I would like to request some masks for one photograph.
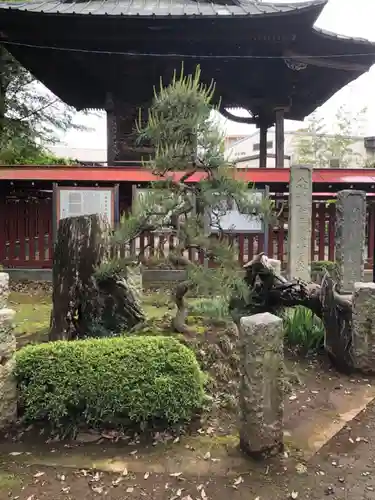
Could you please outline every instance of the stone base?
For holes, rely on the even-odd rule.
[[[258,450],[254,449],[249,443],[244,440],[240,438],[240,447],[241,451],[251,458],[257,461],[261,461],[278,455],[284,453],[284,442],[278,442],[272,446],[268,446]]]

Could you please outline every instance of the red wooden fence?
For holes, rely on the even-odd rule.
[[[0,263],[7,267],[50,268],[52,264],[52,202],[50,198],[44,198],[35,203],[26,199],[13,200],[8,198],[0,209]],[[328,204],[324,201],[313,202],[312,223],[311,261],[334,260],[335,256],[334,240],[335,228],[335,204]],[[164,257],[178,244],[174,236],[153,234],[143,234],[131,248],[123,248],[120,252],[122,256],[129,255],[134,251],[144,251],[146,257]],[[272,258],[280,259],[285,267],[287,259],[287,213],[279,219],[278,226],[269,229],[268,255]],[[232,234],[232,238],[237,242],[240,263],[246,263],[255,254],[264,249],[264,234]],[[371,267],[374,248],[375,214],[375,204],[369,203],[367,217],[366,251],[367,267]],[[190,250],[189,257],[194,260],[202,259],[195,250]]]

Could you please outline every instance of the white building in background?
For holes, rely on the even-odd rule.
[[[54,145],[49,145],[48,148],[55,156],[63,158],[69,158],[81,162],[86,163],[102,163],[106,164],[107,160],[107,149],[91,148],[74,148],[66,146],[59,144]]]
[[[233,143],[226,149],[226,156],[228,160],[236,163],[237,168],[255,168],[259,167],[259,160],[260,140],[259,129],[256,132]],[[351,168],[360,167],[364,167],[367,161],[375,161],[374,139],[356,136],[350,138],[353,142],[351,146],[353,153],[350,163]],[[285,157],[284,166],[288,168],[293,158],[297,157],[297,145],[298,139],[302,138],[307,139],[313,136],[307,132],[301,131],[285,131]],[[267,168],[275,168],[275,128],[270,128],[267,135]],[[331,167],[338,166],[333,159]]]

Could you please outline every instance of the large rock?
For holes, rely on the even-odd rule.
[[[354,283],[352,323],[352,342],[352,351],[353,361],[356,368],[364,373],[375,373],[375,283],[361,283]]]
[[[13,358],[0,365],[0,430],[5,428],[16,420],[17,412],[17,387],[14,375],[15,363],[15,359]]]
[[[8,298],[9,292],[9,277],[8,273],[0,272],[0,309],[1,309],[6,306]]]
[[[240,446],[243,451],[254,458],[261,458],[281,452],[283,448],[283,347],[283,323],[281,319],[269,313],[264,313],[240,319],[241,377],[239,398],[240,414]]]
[[[14,354],[16,349],[16,340],[15,336],[13,332],[13,323],[15,312],[11,309],[0,309],[0,364],[2,364],[6,361],[10,359]],[[1,398],[1,392],[0,395]]]

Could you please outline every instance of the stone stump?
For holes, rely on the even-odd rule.
[[[17,413],[17,391],[16,382],[13,374],[15,365],[14,355],[16,350],[16,340],[13,331],[13,323],[15,312],[5,307],[9,291],[9,276],[5,273],[0,273],[0,430],[15,421]]]
[[[138,266],[130,266],[127,268],[128,274],[128,278],[129,286],[130,284],[133,288],[134,293],[137,295],[138,299],[141,299],[143,295],[143,287],[142,266],[140,265]]]
[[[366,193],[363,191],[351,190],[343,190],[337,193],[336,214],[336,233],[335,237],[337,270],[340,292],[345,293],[351,293],[354,287],[354,283],[364,281],[364,253],[366,229]]]
[[[287,271],[289,279],[298,278],[309,283],[310,277],[311,243],[312,213],[312,167],[305,165],[297,165],[290,168],[289,201],[288,236],[288,254]]]
[[[352,325],[352,352],[354,367],[364,373],[368,374],[375,373],[375,283],[354,283]]]
[[[268,259],[268,263],[272,266],[273,269],[275,274],[280,276],[281,274],[281,261],[276,259]]]
[[[283,359],[284,355],[283,342],[283,323],[281,319],[269,313],[262,313],[240,319],[241,376],[239,397],[240,419],[240,447],[245,453],[254,458],[259,459],[280,453],[283,449]]]

